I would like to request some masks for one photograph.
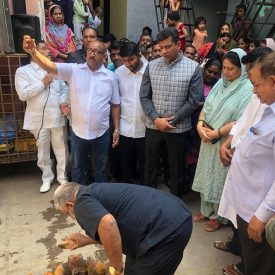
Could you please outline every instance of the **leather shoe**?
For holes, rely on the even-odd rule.
[[[51,183],[47,182],[43,182],[43,183],[40,188],[40,192],[43,193],[48,192],[49,191],[51,187]]]

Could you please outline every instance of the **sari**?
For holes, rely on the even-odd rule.
[[[60,53],[65,54],[70,54],[68,53],[73,52],[77,49],[76,48],[74,40],[74,35],[71,29],[65,24],[64,23],[64,13],[63,16],[62,24],[56,24],[52,16],[51,17],[51,12],[53,8],[59,7],[63,14],[62,8],[60,6],[56,5],[52,5],[49,9],[49,21],[47,25],[46,26],[46,44],[53,57],[59,62],[64,62],[64,59],[58,57],[59,52]]]
[[[224,76],[217,82],[206,99],[203,109],[205,121],[215,129],[216,129],[236,120],[241,116],[244,109],[250,100],[252,95],[253,87],[250,81],[245,77],[247,76],[245,67],[242,63],[241,68],[241,76],[232,82],[227,80]],[[195,191],[200,192],[202,197],[205,202],[215,204],[219,204],[228,170],[228,168],[224,167],[220,159],[219,149],[221,144],[225,139],[227,137],[222,137],[217,143],[213,144],[210,142],[201,142],[200,152],[192,188]],[[240,59],[246,54],[242,49],[234,49],[230,51],[237,53]]]

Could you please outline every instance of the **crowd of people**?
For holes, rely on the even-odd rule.
[[[149,189],[124,189],[123,185],[119,185],[117,190],[107,190],[106,182],[132,183],[157,188],[158,176],[162,169],[166,170],[171,193],[181,199],[183,195],[191,189],[200,193],[200,212],[193,216],[193,222],[204,222],[203,229],[208,232],[214,232],[225,224],[231,224],[234,236],[228,241],[215,241],[214,246],[218,249],[242,256],[242,262],[223,268],[223,275],[275,274],[274,250],[275,228],[274,150],[275,130],[274,124],[275,100],[275,42],[271,37],[257,42],[253,38],[250,20],[245,17],[246,7],[238,4],[232,24],[222,23],[217,41],[209,42],[204,16],[197,17],[191,44],[186,42],[187,31],[180,19],[180,1],[162,1],[166,28],[160,31],[154,41],[150,27],[143,28],[139,41],[134,42],[124,38],[117,40],[113,33],[99,37],[96,29],[104,15],[101,8],[94,9],[92,0],[74,0],[70,26],[64,23],[65,18],[62,7],[48,1],[45,9],[47,13],[46,41],[35,41],[26,36],[24,40],[24,48],[31,58],[31,63],[17,70],[15,78],[16,89],[20,99],[27,102],[24,129],[30,130],[37,140],[38,154],[38,165],[42,171],[41,193],[49,191],[54,178],[50,154],[51,144],[57,160],[57,180],[61,185],[57,190],[55,199],[58,210],[75,217],[90,237],[74,235],[73,239],[82,246],[102,240],[97,236],[97,230],[82,213],[89,205],[97,207],[101,218],[110,213],[116,218],[121,236],[122,244],[117,243],[116,251],[127,255],[126,274],[140,274],[149,259],[154,265],[159,257],[136,261],[153,247],[147,244],[140,255],[140,247],[124,247],[124,239],[136,246],[143,245],[131,239],[132,235],[125,225],[118,206],[108,205],[107,199],[114,195],[124,205],[136,214],[136,210],[126,203],[125,193],[137,192],[143,198],[142,192],[148,192],[148,199],[154,196]],[[178,253],[171,260],[173,264],[151,274],[173,274],[181,258]],[[86,193],[97,197],[101,191],[103,195],[95,202],[87,200],[87,205],[78,203],[78,192],[84,198]],[[122,271],[121,259],[112,256],[113,250],[109,247],[110,258],[116,268]],[[189,239],[190,235],[183,239],[179,249],[183,251]],[[103,184],[90,189],[82,187],[93,182]],[[194,175],[190,177],[189,163],[195,163]],[[190,219],[186,213],[177,228]],[[91,214],[97,222],[101,225],[100,217]],[[67,169],[69,150],[70,154],[70,169]],[[147,217],[136,220],[148,222]],[[78,184],[68,184],[69,179]],[[99,231],[99,236],[105,238],[103,233]],[[107,223],[114,222],[107,218]]]

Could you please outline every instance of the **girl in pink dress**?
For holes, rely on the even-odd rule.
[[[202,16],[197,18],[196,17],[195,24],[195,28],[193,34],[193,41],[192,45],[196,48],[197,52],[206,42],[206,39],[208,35],[207,36],[206,25],[206,19]]]

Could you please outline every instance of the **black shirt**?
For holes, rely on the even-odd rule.
[[[77,50],[74,52],[68,54],[68,56],[65,61],[67,63],[73,63],[82,64],[86,62],[86,52],[84,48]]]
[[[166,238],[185,222],[191,215],[184,202],[169,193],[160,191],[152,188],[138,185],[121,183],[95,183],[88,186],[81,186],[78,193],[75,204],[75,215],[77,220],[80,225],[86,232],[86,234],[96,241],[100,242],[99,237],[97,232],[100,221],[104,215],[109,213],[113,215],[116,220],[121,236],[123,253],[131,257],[136,258],[142,256],[152,247]]]

